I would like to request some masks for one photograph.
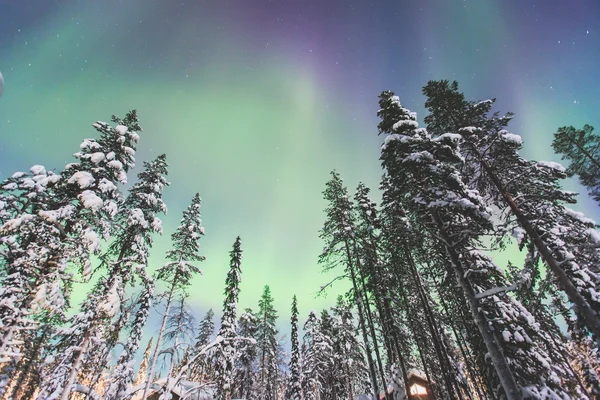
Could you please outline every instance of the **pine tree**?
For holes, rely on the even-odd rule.
[[[552,146],[554,150],[557,154],[561,154],[562,159],[567,159],[571,162],[567,170],[569,176],[577,175],[582,185],[587,187],[591,196],[600,204],[600,137],[593,133],[593,127],[587,124],[581,129],[577,129],[572,126],[559,128],[555,134]]]
[[[366,314],[363,310],[364,296],[364,288],[360,286],[356,256],[356,250],[354,229],[354,216],[352,203],[348,196],[347,189],[343,184],[342,180],[337,172],[331,171],[332,178],[326,183],[326,189],[323,193],[328,205],[325,210],[326,220],[323,227],[320,231],[320,237],[326,242],[322,253],[319,257],[319,262],[326,271],[330,270],[341,264],[344,268],[344,276],[351,278],[354,299],[357,305],[359,321],[361,328],[371,378],[372,388],[375,393],[379,393],[375,363],[372,357],[367,328]]]
[[[320,394],[323,390],[323,384],[327,373],[333,366],[333,345],[330,337],[323,335],[320,322],[314,311],[310,313],[308,318],[304,325],[304,335],[302,349],[302,387],[305,400],[314,400],[320,398]]]
[[[212,337],[215,332],[214,321],[213,322],[214,314],[212,308],[207,311],[205,316],[198,326],[198,335],[195,342],[193,352],[197,353],[210,343]],[[207,355],[200,355],[191,366],[190,379],[199,381],[200,382],[204,382],[205,378],[212,375],[211,366],[209,362],[210,357]]]
[[[455,132],[461,140],[461,151],[465,158],[466,176],[470,177],[469,186],[475,187],[501,209],[509,208],[512,213],[504,213],[509,218],[514,217],[516,226],[513,230],[520,231],[523,238],[533,243],[542,258],[551,271],[559,286],[575,306],[582,325],[595,336],[596,342],[600,347],[600,305],[592,287],[600,284],[597,265],[583,265],[580,257],[571,257],[572,247],[563,242],[546,238],[546,233],[560,230],[570,235],[579,233],[579,229],[567,222],[573,213],[564,207],[564,203],[575,203],[574,193],[561,190],[559,180],[565,177],[563,167],[555,163],[527,161],[517,153],[522,144],[521,138],[504,130],[512,117],[510,113],[499,118],[498,113],[488,116],[495,100],[489,100],[475,103],[466,101],[456,82],[450,84],[446,81],[432,81],[422,90],[428,99],[425,105],[432,112],[424,119],[432,133],[439,135],[445,132]],[[587,228],[587,239],[576,247],[581,251],[596,244],[598,233]],[[582,279],[582,275],[587,275],[588,280]],[[581,223],[584,218],[577,218]]]
[[[270,287],[266,284],[258,304],[259,308],[257,315],[257,347],[259,359],[259,368],[258,372],[260,376],[259,391],[262,400],[275,400],[275,390],[273,377],[278,373],[278,368],[276,361],[277,348],[279,344],[277,338],[278,331],[276,327],[277,313],[273,305],[274,301],[271,294]]]
[[[234,386],[233,392],[237,394],[236,398],[242,398],[247,400],[251,400],[255,398],[255,383],[256,377],[255,366],[258,353],[256,343],[258,332],[258,318],[251,308],[247,308],[239,318],[238,325],[238,336],[243,340],[238,342],[236,365],[235,369]]]
[[[288,390],[286,398],[293,400],[301,400],[302,398],[301,376],[300,369],[300,358],[298,334],[298,313],[296,296],[294,295],[292,300],[291,317],[291,357],[289,365],[290,375],[290,379],[288,385]]]
[[[167,396],[170,396],[170,389],[179,383],[179,380],[183,378],[182,367],[188,363],[190,348],[190,344],[194,336],[194,328],[195,320],[189,309],[185,303],[187,296],[186,292],[179,293],[166,322],[165,331],[163,339],[165,344],[168,343],[168,347],[163,349],[162,353],[170,356],[169,359],[167,378],[165,385],[166,389],[161,396],[159,400],[167,400]]]
[[[79,162],[68,164],[60,175],[49,173],[41,166],[34,166],[31,177],[21,173],[13,174],[12,181],[2,186],[4,190],[13,191],[2,197],[8,197],[10,209],[3,212],[4,223],[0,229],[0,242],[9,244],[3,252],[3,266],[10,271],[3,285],[4,289],[0,293],[0,307],[9,307],[1,314],[0,345],[0,359],[9,353],[13,359],[19,355],[13,336],[21,330],[31,328],[31,320],[25,316],[43,309],[60,315],[68,305],[71,276],[68,265],[78,265],[84,280],[89,279],[91,272],[90,254],[100,252],[100,237],[108,237],[111,224],[117,211],[120,198],[116,185],[126,182],[128,170],[134,165],[135,147],[141,130],[136,111],[130,111],[123,120],[114,116],[112,120],[118,125],[114,128],[103,122],[92,124],[100,134],[99,140],[85,139],[74,156]],[[21,184],[22,194],[37,192],[28,199],[14,194]],[[14,208],[20,202],[22,207]]]
[[[462,179],[459,169],[464,160],[456,149],[461,137],[455,134],[445,134],[433,139],[425,129],[417,129],[416,115],[401,106],[398,98],[390,92],[383,92],[380,98],[380,132],[389,133],[382,148],[382,163],[408,210],[419,225],[431,233],[430,239],[436,248],[444,248],[451,261],[455,276],[463,291],[483,339],[505,394],[510,399],[519,399],[524,396],[539,397],[552,393],[568,396],[557,377],[564,372],[553,368],[549,354],[535,341],[537,324],[534,317],[517,301],[506,294],[507,286],[502,273],[477,247],[481,236],[492,229],[490,215],[477,191],[467,188]]]
[[[82,308],[82,312],[74,316],[70,321],[70,327],[58,333],[62,336],[59,343],[54,365],[42,386],[41,394],[50,393],[59,389],[52,386],[63,379],[65,384],[60,397],[66,399],[81,367],[87,362],[96,364],[95,369],[101,372],[111,346],[105,332],[111,332],[118,338],[120,327],[116,329],[110,327],[112,319],[119,311],[120,305],[124,303],[124,294],[125,286],[130,283],[136,270],[143,275],[152,242],[151,233],[161,232],[161,222],[156,213],[167,211],[162,199],[162,191],[166,183],[167,166],[165,156],[161,155],[151,163],[145,163],[145,170],[138,175],[139,180],[131,189],[129,194],[116,218],[116,223],[125,228],[118,231],[104,259],[108,269],[107,276],[99,280],[92,294]],[[93,355],[89,354],[92,350],[97,352]]]
[[[225,283],[225,297],[223,305],[223,315],[221,321],[221,326],[217,335],[217,344],[215,352],[216,365],[215,368],[216,372],[217,396],[217,400],[231,400],[232,396],[234,369],[234,364],[236,357],[236,350],[237,326],[236,322],[237,304],[239,296],[239,285],[241,281],[241,262],[242,254],[240,237],[238,236],[235,241],[230,256],[230,268]]]
[[[146,400],[151,382],[153,378],[154,369],[164,334],[169,313],[175,293],[183,291],[189,286],[194,275],[202,271],[192,262],[197,261],[204,261],[205,257],[199,254],[199,239],[204,233],[200,211],[201,199],[198,193],[193,196],[190,206],[183,213],[180,225],[172,235],[173,248],[167,251],[166,257],[170,261],[156,271],[156,279],[166,282],[169,288],[165,296],[166,300],[165,309],[158,337],[150,363],[147,380],[141,400]]]
[[[369,382],[369,377],[368,368],[365,363],[363,354],[364,348],[357,338],[356,331],[353,321],[353,315],[349,305],[344,301],[343,296],[339,295],[336,304],[332,309],[333,317],[333,347],[337,365],[336,371],[342,371],[340,378],[339,398],[354,398],[356,393],[360,393],[364,390],[365,382]]]

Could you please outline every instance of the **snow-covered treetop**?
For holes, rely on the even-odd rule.
[[[199,268],[193,264],[193,261],[203,261],[206,257],[199,255],[199,239],[204,233],[200,212],[201,198],[197,192],[194,196],[190,205],[183,213],[183,217],[180,225],[172,235],[173,248],[167,251],[167,257],[170,261],[157,270],[157,279],[171,282],[172,280],[178,288],[182,288],[188,286],[193,275],[201,272]]]

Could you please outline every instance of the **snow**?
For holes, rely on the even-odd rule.
[[[98,143],[93,139],[84,139],[82,143],[81,142],[80,147],[82,150],[87,148],[92,149],[96,149],[101,147],[99,143]]]
[[[117,125],[115,128],[115,130],[118,134],[123,135],[125,135],[127,132],[127,127],[123,125]]]
[[[582,213],[571,209],[565,206],[565,210],[566,214],[575,219],[585,224],[589,224],[596,225],[595,221],[587,217]]]
[[[8,232],[13,231],[17,229],[24,223],[26,223],[34,218],[34,216],[29,214],[24,214],[17,218],[11,219],[5,222],[0,229],[1,232]]]
[[[98,187],[102,193],[111,192],[116,191],[117,189],[113,182],[105,178],[101,178],[100,183],[99,182]]]
[[[39,175],[46,174],[46,170],[44,166],[40,165],[35,165],[30,168],[30,172],[34,175]]]
[[[510,332],[506,330],[505,329],[502,333],[503,338],[505,342],[510,342],[511,340],[511,336],[512,336]]]
[[[97,234],[97,233],[93,231],[94,230],[87,228],[89,229],[86,229],[83,235],[83,239],[86,243],[89,251],[95,253],[101,250],[101,246],[100,239]]]
[[[90,173],[86,171],[79,171],[75,173],[74,173],[70,179],[69,177],[68,183],[73,184],[75,183],[79,185],[80,188],[86,188],[92,185],[95,181],[95,180],[91,173]]]
[[[508,131],[501,131],[501,138],[506,142],[512,143],[513,144],[520,145],[522,144],[522,140],[521,136],[507,132]]]
[[[565,172],[565,168],[560,163],[549,161],[538,161],[536,165],[556,170],[561,172]]]
[[[97,164],[104,160],[105,158],[105,154],[101,152],[95,152],[97,153],[93,153],[90,157],[91,162],[95,164]]]
[[[418,122],[411,120],[401,120],[393,124],[393,130],[397,130],[404,127],[413,128],[417,128],[418,126]]]
[[[492,288],[480,293],[475,294],[475,299],[480,299],[509,291],[515,290],[517,288],[514,286],[509,286],[507,287],[498,287]]]
[[[600,232],[599,232],[595,229],[591,229],[591,228],[586,231],[586,233],[587,235],[595,246],[600,246]]]
[[[10,177],[16,179],[23,177],[25,175],[27,175],[23,172],[16,172]]]
[[[515,332],[514,333],[514,337],[516,341],[520,343],[525,342],[525,340],[521,334],[517,331]]]
[[[85,208],[88,208],[96,211],[103,206],[103,200],[99,197],[91,190],[84,190],[79,196],[79,197],[83,204]]]
[[[462,139],[462,137],[460,134],[452,133],[445,133],[436,138],[432,139],[432,141],[442,141],[446,139],[448,139],[452,141],[458,141]]]
[[[114,316],[116,312],[119,308],[121,301],[118,292],[118,286],[116,281],[112,286],[107,295],[103,303],[99,305],[99,309],[105,313],[106,315],[110,317]]]
[[[111,168],[118,170],[121,170],[123,167],[122,163],[120,161],[116,160],[110,160],[107,165]]]

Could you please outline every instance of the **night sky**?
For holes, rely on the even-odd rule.
[[[354,1],[344,0],[295,1],[237,0],[233,1],[109,0],[98,1],[0,0],[0,68],[6,87],[0,101],[0,180],[38,163],[60,171],[85,137],[96,135],[90,123],[137,108],[144,128],[136,156],[138,166],[164,152],[170,164],[170,186],[163,195],[170,211],[164,219],[164,235],[157,239],[151,258],[152,270],[163,263],[170,236],[195,192],[202,194],[205,235],[201,242],[204,275],[195,279],[191,291],[191,304],[200,316],[211,306],[220,315],[229,252],[236,236],[240,234],[244,252],[240,307],[256,306],[264,284],[271,285],[282,326],[288,324],[292,294],[297,293],[302,321],[310,310],[333,304],[335,297],[314,299],[314,293],[327,279],[316,262],[323,245],[317,234],[324,221],[322,191],[332,169],[338,169],[352,191],[360,180],[376,189],[380,177],[377,96],[384,88],[396,91],[404,105],[424,117],[421,89],[430,79],[457,79],[470,100],[497,97],[497,110],[517,113],[509,129],[523,137],[525,157],[558,161],[551,148],[552,133],[561,125],[583,126],[586,122],[600,129],[600,3],[596,0],[557,1],[501,0]],[[600,221],[599,208],[584,195],[576,208]],[[75,293],[75,305],[84,293],[82,288]],[[568,188],[586,192],[571,182]],[[130,175],[133,182],[139,168]]]

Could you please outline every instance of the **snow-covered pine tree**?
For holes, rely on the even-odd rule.
[[[200,212],[201,200],[200,196],[197,192],[192,199],[191,203],[184,212],[179,226],[171,236],[173,248],[167,251],[166,256],[169,261],[157,270],[155,279],[167,283],[168,289],[164,296],[166,298],[165,309],[158,337],[149,366],[146,384],[142,396],[142,400],[146,400],[151,382],[153,378],[154,369],[162,342],[172,302],[176,293],[183,291],[189,286],[194,275],[201,272],[194,262],[202,262],[206,257],[199,255],[199,239],[204,233]]]
[[[240,237],[238,235],[230,252],[230,268],[226,277],[224,293],[225,297],[223,305],[223,315],[221,319],[221,326],[217,334],[215,353],[216,393],[217,400],[232,400],[233,380],[236,356],[237,323],[236,322],[237,304],[239,297],[239,285],[241,281],[241,262],[242,254]]]
[[[215,332],[214,320],[214,313],[211,307],[201,322],[198,327],[198,335],[192,351],[195,354],[199,352],[210,343],[211,339]],[[196,359],[192,364],[190,368],[190,378],[192,381],[203,382],[210,376],[212,376],[212,365],[209,361],[211,357],[207,354],[203,354]]]
[[[92,125],[100,134],[100,139],[85,139],[74,156],[79,162],[68,164],[60,175],[49,173],[41,166],[32,167],[32,176],[17,172],[12,178],[20,182],[22,189],[17,182],[10,182],[2,187],[5,191],[38,192],[24,201],[19,209],[13,207],[20,201],[13,195],[8,195],[10,211],[3,212],[4,223],[0,229],[0,242],[9,245],[3,252],[4,264],[11,272],[3,283],[3,288],[19,288],[18,295],[12,290],[0,290],[0,307],[9,306],[9,310],[0,313],[0,359],[7,354],[14,360],[20,355],[13,336],[30,325],[27,315],[43,309],[59,314],[64,311],[69,299],[70,265],[78,265],[85,281],[91,274],[90,254],[100,252],[99,237],[107,237],[120,200],[116,184],[126,182],[128,170],[134,165],[135,147],[141,130],[136,111],[129,111],[124,119],[113,116],[112,120],[118,124],[115,128],[104,122],[98,122]],[[23,276],[30,280],[25,282]]]
[[[107,337],[108,331],[117,336],[124,320],[111,327],[111,323],[120,310],[120,305],[124,303],[124,294],[125,286],[132,281],[135,272],[144,274],[152,241],[152,233],[162,233],[161,221],[156,214],[166,211],[166,207],[162,201],[162,190],[167,184],[165,177],[167,170],[166,157],[162,155],[152,162],[144,164],[144,171],[138,175],[139,180],[132,188],[115,219],[119,228],[115,230],[114,240],[103,258],[104,264],[108,270],[106,276],[98,281],[93,292],[84,303],[81,312],[70,319],[68,328],[58,331],[59,341],[52,365],[42,384],[41,396],[49,396],[61,389],[61,398],[66,399],[80,369],[87,363],[104,364],[112,345],[108,343]],[[54,387],[59,381],[66,386]],[[100,365],[96,370],[101,371],[105,365]],[[93,355],[89,353],[93,350],[97,350]]]
[[[357,338],[356,329],[353,322],[353,314],[349,305],[344,301],[343,296],[339,295],[337,299],[336,304],[332,309],[333,331],[333,347],[338,366],[336,371],[339,375],[341,386],[339,389],[339,398],[345,398],[354,399],[356,394],[364,393],[364,389],[369,386],[369,375],[368,368],[365,362],[363,353],[364,349],[362,345]]]
[[[289,365],[290,375],[290,379],[288,385],[286,398],[292,400],[301,400],[302,398],[301,376],[300,365],[300,354],[298,334],[298,318],[297,299],[295,294],[292,301],[291,316],[291,356]]]
[[[462,288],[473,316],[478,326],[506,397],[510,399],[520,399],[524,397],[541,398],[552,395],[568,397],[559,377],[565,372],[553,367],[551,359],[543,347],[538,344],[536,330],[539,326],[532,315],[517,301],[506,294],[506,283],[502,273],[487,256],[477,249],[480,237],[492,229],[490,215],[477,191],[470,189],[464,184],[460,171],[464,159],[456,148],[462,136],[455,134],[445,134],[433,139],[424,128],[418,129],[415,114],[402,107],[397,96],[387,90],[380,95],[380,133],[388,133],[382,148],[381,159],[390,179],[390,183],[396,187],[403,203],[415,221],[426,230],[433,246],[444,249],[451,260],[456,279]]]
[[[422,90],[428,99],[425,105],[431,111],[425,120],[430,131],[437,136],[451,131],[461,138],[461,152],[465,159],[465,176],[469,176],[469,186],[475,187],[501,209],[509,208],[512,213],[504,213],[505,217],[515,219],[516,230],[525,239],[533,243],[560,287],[575,306],[582,325],[594,335],[600,348],[600,302],[593,288],[600,286],[600,276],[597,264],[582,262],[581,258],[573,255],[573,247],[564,242],[545,237],[547,233],[558,230],[570,236],[581,234],[581,230],[567,222],[573,213],[564,207],[564,203],[575,203],[574,193],[561,190],[559,181],[565,177],[564,168],[556,163],[527,161],[518,154],[522,144],[521,138],[504,130],[512,117],[510,113],[499,118],[498,113],[488,116],[495,100],[476,102],[466,101],[456,82],[432,81]],[[584,231],[588,237],[576,247],[581,252],[598,245],[600,235],[588,226]],[[582,215],[574,219],[585,224],[586,220]]]
[[[237,354],[238,354],[236,361],[233,393],[236,394],[236,398],[249,400],[253,400],[257,397],[255,392],[256,370],[255,372],[256,361],[258,353],[256,344],[256,340],[258,332],[258,318],[251,308],[247,308],[238,319],[238,337],[248,339],[238,342]]]
[[[559,128],[555,134],[552,146],[555,152],[561,155],[563,159],[567,159],[571,162],[566,171],[570,176],[577,175],[582,185],[587,187],[591,196],[600,204],[600,136],[593,133],[593,127],[587,124],[581,129],[577,129],[572,126]]]
[[[322,392],[326,374],[333,368],[333,344],[331,338],[324,335],[321,329],[320,319],[316,315],[314,311],[311,311],[307,320],[304,325],[304,335],[302,347],[302,387],[304,400],[314,400],[319,399]]]
[[[174,303],[166,323],[163,339],[163,343],[167,345],[160,353],[169,357],[168,368],[166,379],[165,387],[169,388],[179,384],[178,379],[182,379],[184,374],[180,374],[180,368],[186,364],[188,359],[191,345],[194,335],[194,327],[195,321],[190,309],[186,304],[187,294],[185,291],[181,291]],[[170,394],[168,390],[164,390],[159,400],[168,400]]]
[[[130,325],[130,333],[110,377],[110,382],[103,396],[109,400],[129,400],[133,396],[130,390],[134,380],[134,369],[135,361],[134,357],[141,341],[143,334],[143,330],[149,315],[154,295],[154,280],[143,271],[142,278],[143,289],[137,302],[138,306],[135,316]],[[140,367],[140,373],[143,373],[144,368],[147,364],[150,353],[152,339],[150,339]]]
[[[269,286],[265,285],[264,289],[258,304],[257,323],[257,348],[259,361],[258,372],[259,377],[258,390],[261,399],[268,400],[272,400],[276,399],[276,390],[275,383],[273,378],[277,376],[278,370],[276,356],[279,343],[277,337],[278,331],[276,327],[277,314],[273,304],[274,301]]]
[[[376,369],[371,352],[367,330],[367,323],[363,309],[364,298],[358,275],[358,268],[356,264],[354,224],[354,215],[352,203],[348,196],[348,192],[340,176],[335,170],[330,173],[332,177],[326,184],[326,189],[323,193],[324,199],[329,203],[325,210],[326,220],[318,236],[325,241],[325,246],[322,253],[319,257],[319,264],[323,265],[323,270],[328,271],[341,264],[345,270],[343,276],[351,278],[353,294],[358,310],[359,323],[361,328],[371,378],[372,388],[375,393],[379,392]]]

